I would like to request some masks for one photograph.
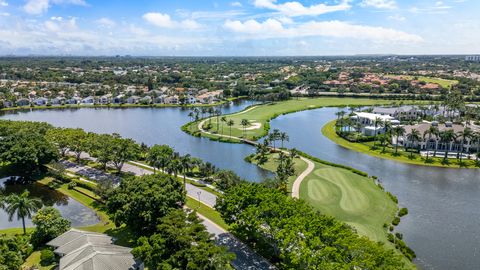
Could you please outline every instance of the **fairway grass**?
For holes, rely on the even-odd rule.
[[[196,134],[213,139],[220,139],[220,135],[237,137],[255,141],[264,136],[268,133],[270,120],[284,114],[324,107],[362,106],[375,105],[385,105],[393,103],[395,101],[367,99],[353,98],[335,98],[331,97],[323,98],[308,98],[292,99],[284,101],[253,106],[235,114],[225,115],[228,120],[233,120],[234,124],[231,128],[221,121],[217,124],[217,117],[213,117],[208,119],[187,124],[182,129],[191,134]],[[203,127],[205,130],[210,123],[212,127],[207,131],[213,134],[208,134],[200,131],[198,127],[199,123],[203,123]],[[251,124],[244,128],[241,124],[242,119],[247,119]],[[239,139],[232,139],[222,138],[223,141],[239,142]]]
[[[383,224],[390,224],[397,210],[397,206],[388,196],[388,195],[375,184],[372,179],[354,173],[346,169],[339,168],[326,165],[313,161],[315,167],[314,171],[303,180],[300,186],[300,198],[306,201],[312,206],[324,214],[332,216],[352,226],[362,235],[364,235],[373,240],[388,243],[386,236],[386,231],[383,227]],[[307,165],[302,159],[295,158],[295,175],[289,178],[289,190],[290,190],[296,178],[306,169]],[[265,169],[274,172],[279,164],[277,160],[278,154],[272,154],[269,158],[268,162],[260,166]]]
[[[451,80],[440,78],[433,77],[419,76],[404,75],[400,75],[401,76],[407,80],[413,80],[416,76],[418,79],[418,81],[422,81],[428,83],[434,83],[439,85],[443,88],[449,89],[450,87],[459,83],[457,80]],[[386,77],[391,77],[398,76],[398,75],[386,75]]]
[[[449,163],[447,164],[442,163],[443,158],[430,158],[431,162],[425,162],[425,158],[415,154],[410,158],[410,153],[404,152],[400,146],[398,150],[398,155],[394,155],[394,149],[387,148],[385,153],[382,153],[382,147],[379,146],[376,150],[373,150],[371,146],[365,143],[353,143],[337,135],[335,131],[335,124],[336,120],[333,120],[322,127],[321,131],[323,135],[339,145],[348,149],[363,153],[372,156],[385,159],[392,160],[409,164],[424,166],[428,166],[450,168],[479,168],[474,160],[463,160],[461,165],[457,160],[449,159]]]

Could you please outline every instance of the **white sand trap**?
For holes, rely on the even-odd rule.
[[[253,130],[261,128],[262,124],[261,126],[261,123],[254,122],[249,124],[252,126],[250,126],[245,128],[245,130]]]

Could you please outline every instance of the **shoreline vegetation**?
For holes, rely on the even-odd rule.
[[[351,142],[343,138],[336,133],[335,128],[336,120],[333,120],[324,125],[321,131],[323,135],[332,141],[341,146],[348,149],[375,157],[419,166],[426,166],[442,168],[459,168],[480,169],[479,165],[473,160],[462,160],[462,164],[455,160],[448,159],[448,163],[443,162],[443,159],[439,157],[434,158],[430,157],[428,160],[416,153],[399,149],[397,154],[395,154],[395,150],[387,146],[384,153],[381,146],[373,147],[373,142],[364,143],[358,142]]]
[[[1,107],[0,112],[9,112],[25,110],[34,110],[67,109],[95,108],[164,108],[181,107],[185,108],[200,107],[211,107],[218,106],[241,99],[246,98],[246,96],[240,96],[238,97],[234,97],[228,98],[219,102],[208,104],[199,103],[191,104],[134,104],[103,104],[85,105],[81,104],[63,105],[45,105],[39,106],[33,105],[12,107],[2,108]]]

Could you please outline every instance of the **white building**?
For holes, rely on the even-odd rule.
[[[373,136],[376,134],[381,134],[385,132],[385,128],[380,124],[386,122],[390,122],[393,124],[398,124],[398,122],[395,118],[388,115],[384,115],[372,113],[362,112],[356,112],[355,115],[350,118],[358,124],[359,124],[361,133],[367,136]]]

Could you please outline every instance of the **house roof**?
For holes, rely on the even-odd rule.
[[[55,254],[65,255],[60,259],[59,270],[133,270],[138,268],[142,264],[136,261],[131,253],[131,249],[129,248],[113,245],[113,239],[109,236],[103,234],[87,232],[74,229],[71,229],[58,237],[47,243],[47,245],[55,247]]]
[[[388,115],[383,115],[371,113],[361,112],[356,112],[355,114],[359,117],[363,118],[367,118],[368,119],[374,121],[378,118],[382,120],[383,121],[390,121],[394,119],[394,118]]]

